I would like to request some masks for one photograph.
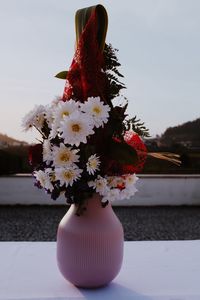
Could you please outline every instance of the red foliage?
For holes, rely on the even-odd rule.
[[[98,22],[95,10],[91,15],[80,37],[75,54],[66,79],[66,83],[63,96],[63,101],[66,101],[72,98],[73,99],[83,102],[89,97],[100,96],[102,100],[105,100],[106,82],[106,75],[102,72],[103,60],[103,53],[100,51],[97,39]]]
[[[145,163],[147,155],[147,149],[141,138],[135,133],[130,131],[127,131],[124,137],[125,142],[129,145],[136,150],[138,158],[137,163],[134,165],[124,165],[123,168],[124,174],[129,173],[137,173],[141,172]]]

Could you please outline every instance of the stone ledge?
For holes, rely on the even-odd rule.
[[[200,205],[200,175],[160,175],[154,174],[152,175],[140,175],[137,184],[138,191],[135,196],[128,200],[118,201],[114,202],[113,205],[122,206],[144,206],[167,205]],[[65,198],[61,197],[55,201],[52,200],[49,195],[45,194],[45,192],[34,187],[32,175],[16,175],[14,176],[0,177],[0,205],[16,205],[14,204],[31,205],[37,204],[46,205],[56,205],[65,204]]]

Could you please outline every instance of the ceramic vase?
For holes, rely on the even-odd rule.
[[[114,212],[110,204],[103,208],[101,204],[101,198],[98,194],[94,194],[86,203],[86,211],[80,216],[76,216],[76,207],[73,203],[61,221],[58,227],[57,236],[57,260],[58,266],[64,278],[76,286],[86,288],[96,288],[107,284],[115,278],[119,272],[122,264],[124,239],[123,228],[118,218]]]

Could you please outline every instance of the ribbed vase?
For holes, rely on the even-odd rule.
[[[103,209],[101,205],[101,199],[98,194],[94,194],[94,196],[87,201],[87,210],[80,216],[75,215],[76,208],[73,203],[61,221],[58,228],[57,235],[57,260],[58,266],[63,276],[69,281],[75,285],[81,287],[90,288],[99,287],[107,284],[115,278],[119,272],[121,267],[123,256],[123,251],[124,237],[122,225],[111,207],[110,203]]]

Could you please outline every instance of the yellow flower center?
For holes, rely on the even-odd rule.
[[[65,152],[66,153],[61,153],[60,158],[60,160],[66,162],[70,160],[70,154]]]
[[[98,187],[96,188],[102,188],[103,186],[104,185],[100,182],[98,182],[96,186]]]
[[[68,111],[64,111],[62,114],[62,118],[66,117],[64,116],[69,116],[69,112]]]
[[[127,180],[130,184],[131,183],[134,181],[132,177],[128,177]]]
[[[90,167],[94,169],[96,169],[97,165],[97,161],[95,160],[93,160],[89,162]]]
[[[50,178],[52,181],[56,181],[56,178],[55,173],[51,173],[50,176]]]
[[[78,132],[82,129],[81,128],[79,124],[73,124],[72,127],[72,131],[74,132]]]
[[[101,111],[100,107],[96,106],[94,107],[93,108],[93,112],[97,114],[100,114],[101,112]]]
[[[71,180],[73,177],[73,173],[69,170],[64,172],[64,176],[66,180]]]

